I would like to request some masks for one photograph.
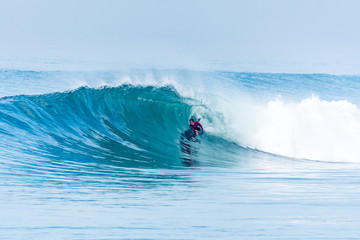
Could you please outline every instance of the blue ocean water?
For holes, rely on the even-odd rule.
[[[360,239],[360,207],[360,76],[340,76],[321,74],[289,74],[175,70],[85,71],[25,71],[0,69],[0,231],[1,239]],[[200,118],[206,132],[195,143],[180,137],[188,127],[188,119],[193,115]]]

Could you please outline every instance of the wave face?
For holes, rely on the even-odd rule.
[[[5,136],[7,148],[19,148],[24,152],[31,155],[48,157],[65,160],[87,160],[106,159],[120,163],[125,167],[141,166],[162,167],[176,165],[174,160],[179,154],[178,139],[189,112],[190,108],[172,88],[168,87],[159,88],[149,87],[134,87],[127,84],[120,87],[96,89],[82,88],[69,92],[32,96],[20,96],[3,98],[1,102],[1,118],[0,133]],[[13,149],[15,153],[20,149]]]
[[[198,163],[223,166],[230,163],[240,161],[244,155],[269,153],[288,157],[324,161],[344,161],[357,162],[360,155],[360,108],[355,104],[359,103],[357,86],[359,78],[355,76],[276,74],[178,71],[138,71],[129,73],[109,72],[98,73],[46,72],[42,73],[36,72],[9,71],[3,72],[3,80],[14,76],[15,82],[24,76],[28,79],[42,83],[48,80],[46,90],[50,92],[37,95],[19,95],[19,88],[13,96],[2,97],[0,101],[0,134],[3,140],[0,147],[8,158],[20,158],[26,161],[33,158],[81,162],[111,162],[123,167],[136,167],[169,168]],[[199,138],[201,142],[193,143],[181,138],[182,132],[188,128],[188,118],[193,115],[200,117],[207,133]],[[51,82],[63,78],[63,83],[72,82],[72,87],[80,85],[86,86],[63,92],[53,91]],[[70,85],[57,84],[55,88],[63,89]]]

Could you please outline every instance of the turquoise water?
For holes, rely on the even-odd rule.
[[[2,210],[0,217],[0,239],[358,239],[360,235],[360,160],[360,142],[359,77],[310,74],[278,74],[223,72],[202,72],[179,70],[143,70],[96,72],[34,71],[0,70],[0,206]],[[181,139],[182,132],[188,128],[188,120],[193,114],[200,118],[206,132],[196,143]]]

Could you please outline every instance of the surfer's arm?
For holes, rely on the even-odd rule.
[[[203,131],[204,133],[205,131],[200,123],[198,121],[198,123]]]

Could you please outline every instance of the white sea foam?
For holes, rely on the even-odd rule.
[[[270,101],[263,106],[232,102],[227,102],[221,114],[220,118],[224,117],[224,122],[226,125],[224,136],[231,139],[241,145],[272,153],[290,157],[329,161],[347,161],[356,162],[360,161],[360,109],[354,104],[346,100],[340,101],[328,101],[322,100],[318,97],[312,96],[301,101],[292,103],[284,101],[280,98]]]

